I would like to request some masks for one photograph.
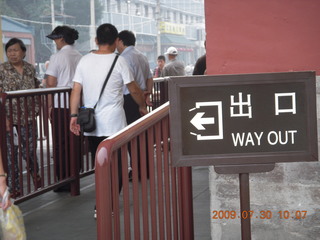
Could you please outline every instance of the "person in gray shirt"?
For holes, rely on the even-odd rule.
[[[145,100],[147,105],[152,105],[150,101],[150,96],[152,92],[153,84],[153,79],[149,64],[147,57],[135,48],[136,38],[133,32],[126,30],[120,32],[118,36],[117,49],[121,56],[125,58],[133,74],[135,80],[138,84],[140,88],[144,93]],[[124,91],[124,107],[127,123],[130,124],[137,120],[141,117],[138,106],[133,100],[131,95],[125,87]],[[138,161],[140,161],[140,157],[141,155],[139,150],[138,155]],[[129,175],[129,179],[131,180],[132,172],[130,171]],[[129,144],[128,149],[131,155],[131,147]],[[148,150],[146,147],[146,156],[148,156]],[[139,178],[141,175],[139,167]],[[147,176],[149,176],[149,171],[147,170]],[[147,169],[148,169],[148,158],[147,160]],[[138,142],[138,149],[140,148]],[[132,164],[130,161],[130,167]]]
[[[164,67],[161,73],[161,77],[172,76],[184,76],[185,74],[185,67],[183,63],[176,58],[178,55],[178,50],[174,47],[169,47],[166,52],[165,55],[167,55],[167,57],[169,61]]]
[[[120,32],[118,36],[117,49],[121,56],[125,58],[134,77],[134,79],[144,93],[147,105],[151,105],[150,100],[150,94],[152,93],[153,83],[153,79],[149,64],[147,57],[135,48],[136,39],[132,31],[125,30]],[[138,106],[133,100],[127,88],[125,86],[124,91],[124,108],[127,121],[127,125],[135,121],[141,117]]]

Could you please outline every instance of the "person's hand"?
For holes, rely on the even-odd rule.
[[[147,106],[152,106],[152,103],[150,97],[151,93],[146,91],[144,93],[145,99]]]
[[[77,117],[71,117],[70,122],[70,131],[76,135],[79,136],[80,134],[80,126],[77,122]]]
[[[3,198],[7,189],[6,178],[4,177],[0,177],[0,194],[1,198]],[[4,210],[8,208],[10,205],[11,207],[11,202],[9,196],[9,194],[7,200],[8,201],[2,202],[0,202],[0,208],[2,208]]]
[[[146,115],[148,112],[147,108],[146,107],[146,106],[142,107],[139,107],[139,111],[141,115],[142,116]]]

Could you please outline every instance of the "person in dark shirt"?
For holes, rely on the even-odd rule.
[[[199,58],[198,59],[196,62],[193,72],[193,75],[205,75],[206,71],[206,54],[205,54]],[[204,44],[205,48],[206,46],[206,41]]]
[[[196,63],[193,71],[193,75],[204,75],[206,70],[206,54],[205,54],[199,58],[198,59]]]

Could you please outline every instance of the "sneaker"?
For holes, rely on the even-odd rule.
[[[132,170],[129,170],[128,176],[129,180],[129,182],[132,182]]]
[[[95,205],[94,212],[94,219],[97,219],[97,212],[96,207]],[[112,217],[114,217],[114,212],[112,210]]]

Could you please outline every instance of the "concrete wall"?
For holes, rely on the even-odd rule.
[[[319,22],[320,0],[314,0],[235,0],[207,0],[205,3],[207,42],[206,46],[207,54],[207,70],[208,74],[242,73],[265,72],[271,72],[311,70],[317,70],[319,75],[320,66],[319,62],[320,56],[320,39]]]
[[[320,0],[242,0],[206,0],[207,61],[207,74],[226,74],[315,70],[320,76],[320,37],[319,24]],[[273,172],[250,174],[250,184],[251,210],[260,215],[260,211],[269,211],[273,214],[271,219],[258,219],[255,214],[251,222],[252,239],[261,240],[303,240],[320,239],[320,166],[319,162],[299,163],[278,163]],[[216,210],[240,212],[239,185],[239,175],[220,175],[214,172],[213,167],[209,167],[210,203],[210,212]],[[241,239],[240,219],[223,219],[211,219],[211,239],[218,240],[236,240]],[[306,219],[294,219],[292,214],[296,211],[307,211]],[[291,214],[289,219],[281,219],[278,212],[288,210]],[[320,103],[320,83],[317,79],[317,101]],[[318,116],[320,112],[320,108],[318,103]],[[320,122],[318,117],[318,127]]]
[[[251,209],[254,213],[251,223],[252,239],[261,240],[304,240],[319,239],[320,233],[320,208],[319,204],[320,200],[319,185],[320,168],[318,163],[288,163],[286,164],[277,164],[274,171],[267,173],[258,173],[250,175],[250,181]],[[238,175],[219,175],[214,172],[211,166],[209,175],[211,199],[210,210],[218,210],[229,211],[234,210],[239,215],[240,211],[239,202],[239,179]],[[216,240],[241,240],[240,220],[237,218],[233,220],[229,219],[223,219],[211,220],[211,239]],[[307,211],[306,219],[294,219],[294,211]],[[261,215],[260,211],[270,211],[273,217],[269,219],[260,219],[256,217]],[[291,214],[289,219],[281,219],[278,212],[288,210]]]

